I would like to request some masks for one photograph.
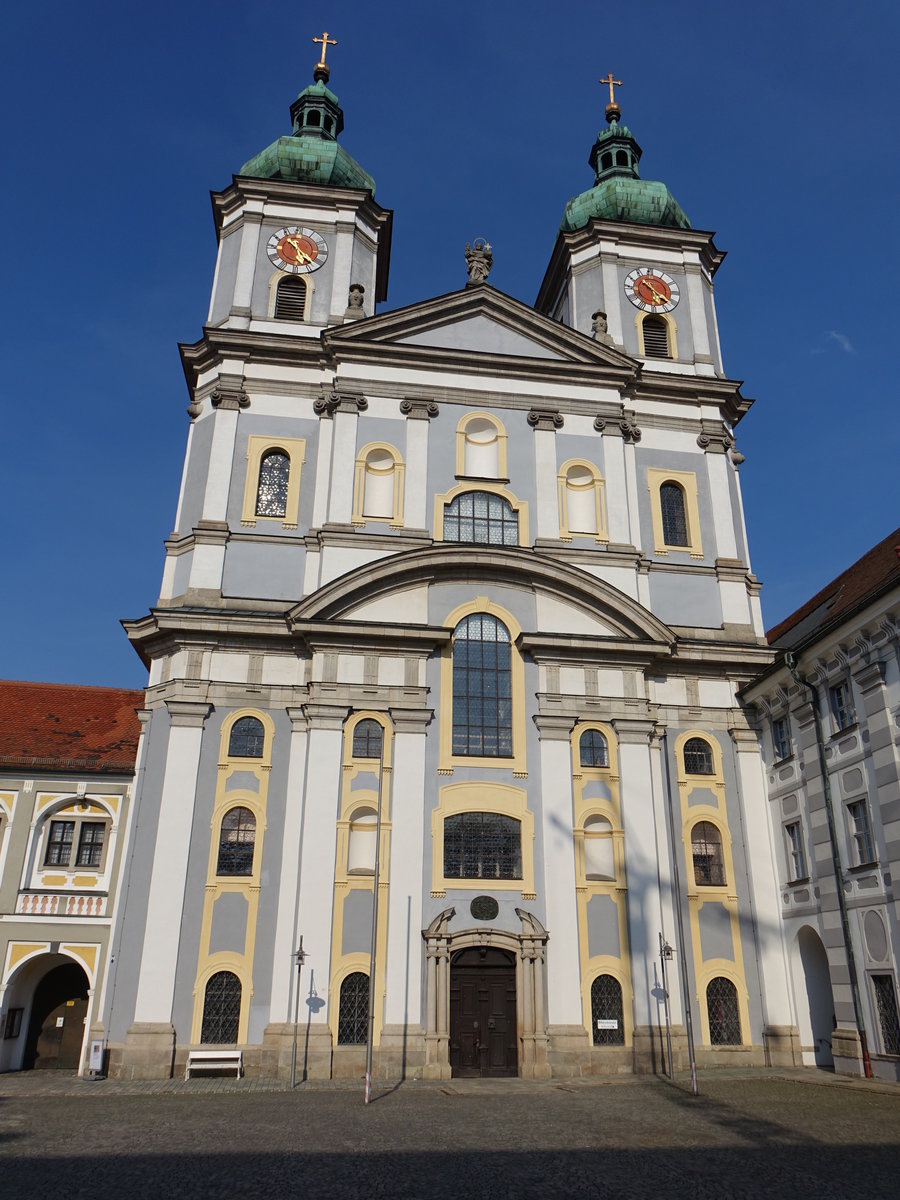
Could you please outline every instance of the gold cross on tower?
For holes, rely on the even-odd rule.
[[[325,66],[326,50],[328,45],[338,45],[337,39],[330,39],[326,30],[321,38],[315,37],[312,39],[315,44],[321,44],[322,47],[320,60],[318,65]]]
[[[622,81],[614,79],[613,73],[609,71],[608,76],[599,80],[600,84],[609,84],[610,100],[606,108],[606,117],[608,121],[619,118],[621,114],[620,106],[616,103],[614,93],[614,86],[622,86]]]

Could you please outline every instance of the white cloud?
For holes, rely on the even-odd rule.
[[[844,334],[833,330],[829,330],[827,336],[830,338],[846,353],[852,355],[857,353],[849,338]]]

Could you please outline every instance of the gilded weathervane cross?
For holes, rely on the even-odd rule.
[[[606,114],[607,120],[617,119],[621,114],[620,106],[616,102],[614,94],[614,86],[623,86],[622,81],[614,79],[613,73],[609,71],[608,76],[600,79],[599,83],[609,85],[610,100],[606,110]]]
[[[328,45],[338,45],[337,39],[330,39],[326,30],[321,37],[315,37],[312,39],[315,44],[321,44],[322,47],[320,60],[318,65],[326,66],[326,50]]]

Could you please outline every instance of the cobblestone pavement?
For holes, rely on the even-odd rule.
[[[698,1100],[690,1096],[687,1082],[628,1077],[608,1080],[536,1083],[512,1080],[382,1085],[366,1108],[359,1085],[303,1084],[293,1092],[274,1082],[214,1080],[137,1084],[84,1080],[38,1072],[0,1077],[0,1194],[7,1200],[43,1195],[98,1200],[170,1196],[225,1200],[302,1196],[322,1200],[384,1197],[400,1200],[564,1198],[690,1197],[694,1200],[843,1198],[859,1195],[869,1200],[900,1196],[900,1086],[840,1080],[812,1072],[722,1072],[704,1073]]]

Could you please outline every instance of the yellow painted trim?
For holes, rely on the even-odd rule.
[[[444,895],[448,889],[456,891],[483,891],[486,887],[493,891],[520,891],[523,899],[535,899],[534,850],[535,827],[534,814],[528,808],[526,791],[506,784],[478,781],[445,785],[439,789],[439,801],[431,816],[432,846],[432,894]],[[446,818],[464,812],[492,812],[519,820],[521,827],[522,877],[518,880],[480,879],[459,879],[444,876],[444,822]]]
[[[269,279],[269,294],[267,316],[269,320],[285,320],[285,318],[275,318],[276,295],[278,286],[284,279],[295,276],[276,270]],[[302,321],[291,323],[308,323],[310,319],[311,299],[315,289],[315,284],[310,274],[302,277],[306,285],[303,314]]]
[[[507,435],[504,425],[497,417],[486,411],[475,411],[466,414],[461,418],[457,426],[456,443],[456,475],[479,480],[483,478],[508,478],[507,453]],[[465,452],[466,442],[466,429],[474,420],[486,420],[495,427],[498,446],[498,468],[496,477],[470,476],[466,470]],[[490,445],[494,441],[480,444]]]
[[[645,351],[643,331],[644,321],[649,317],[657,317],[665,321],[668,328],[667,335],[669,354],[668,359],[663,360],[653,356],[650,361],[669,361],[678,360],[677,334],[677,325],[670,313],[653,313],[638,311],[635,317],[638,345],[638,356],[647,358]]]
[[[560,536],[561,540],[570,541],[575,537],[593,538],[597,543],[607,543],[609,539],[606,517],[605,492],[605,483],[597,467],[585,459],[572,458],[563,463],[558,472],[558,493]],[[592,483],[571,489],[581,491],[592,488],[594,496],[594,508],[596,531],[573,531],[569,526],[568,483],[568,471],[575,467],[580,467],[590,472],[592,477]]]
[[[242,526],[254,527],[258,521],[269,522],[279,522],[285,529],[296,529],[298,525],[299,499],[302,466],[305,462],[306,439],[298,438],[275,439],[265,435],[249,435],[246,454],[247,464],[241,519]],[[265,453],[279,450],[286,454],[290,461],[288,487],[284,516],[264,516],[255,514],[261,461]]]
[[[0,792],[0,810],[11,822],[17,798],[17,792]]]
[[[434,495],[434,520],[435,540],[439,541],[443,540],[444,509],[455,497],[463,493],[480,491],[498,495],[507,501],[517,514],[518,520],[518,545],[523,546],[530,546],[528,505],[527,501],[520,500],[510,491],[502,485],[480,480],[458,484],[444,493]]]
[[[367,524],[381,524],[388,523],[390,528],[402,528],[404,524],[403,509],[404,497],[405,465],[401,455],[397,448],[387,442],[370,442],[358,452],[355,465],[354,478],[352,524],[363,527]],[[365,515],[365,489],[367,473],[378,474],[393,474],[392,514],[390,518]],[[383,451],[393,458],[393,466],[384,472],[368,467],[367,460],[369,455],[376,451]]]
[[[246,955],[242,956],[231,952],[222,952],[207,957],[202,971],[198,972],[193,993],[194,1011],[191,1033],[191,1044],[196,1045],[200,1044],[206,987],[211,977],[221,971],[229,971],[237,976],[241,984],[241,1007],[239,1020],[237,1045],[247,1044],[250,1006],[253,992],[252,977],[252,956],[248,964]]]
[[[79,962],[84,968],[92,988],[96,981],[96,970],[100,948],[98,944],[60,943],[59,952],[65,954]]]
[[[632,1045],[634,1024],[633,1017],[633,992],[630,963],[626,952],[621,960],[608,956],[597,956],[588,960],[582,976],[582,1001],[585,1018],[585,1026],[589,1033],[591,1048],[599,1050],[608,1049],[612,1050],[623,1049]],[[593,1023],[591,999],[591,987],[597,977],[605,974],[613,976],[620,985],[622,994],[624,1045],[611,1047],[593,1046]],[[619,904],[620,925],[625,921],[624,904]]]
[[[666,469],[647,467],[647,484],[650,495],[651,511],[655,552],[659,555],[663,556],[673,549],[689,551],[692,559],[703,559],[698,497],[697,478],[694,472],[671,471]],[[669,481],[681,487],[684,493],[688,543],[683,546],[676,546],[666,543],[664,538],[660,494],[660,487]]]
[[[13,972],[23,965],[25,961],[33,957],[50,952],[50,941],[36,943],[32,942],[12,942],[8,944],[6,960],[4,971],[3,984],[7,983]]]
[[[510,640],[513,753],[510,757],[486,757],[454,755],[452,751],[453,671],[453,648],[452,639],[441,648],[441,675],[439,772],[450,774],[456,766],[477,767],[512,770],[515,776],[524,777],[527,773],[526,757],[525,684],[524,662],[515,642],[523,630],[509,611],[493,603],[485,596],[481,596],[457,607],[444,619],[443,626],[453,629],[466,617],[475,613],[488,613],[503,622],[509,632]]]

